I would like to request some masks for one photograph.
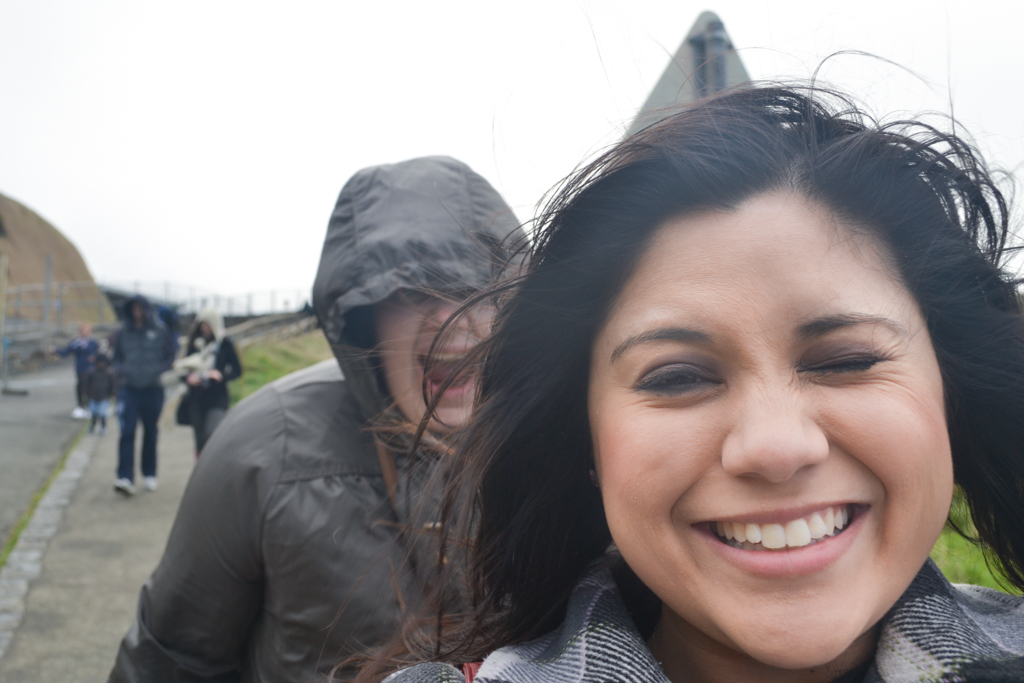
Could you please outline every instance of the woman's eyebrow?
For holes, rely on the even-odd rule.
[[[633,346],[652,341],[668,340],[700,343],[705,344],[710,343],[710,336],[703,332],[682,328],[657,328],[629,337],[618,346],[611,354],[610,362],[614,363],[626,350]]]
[[[819,318],[803,324],[797,328],[797,337],[802,340],[818,338],[835,330],[860,325],[879,325],[889,329],[902,337],[910,336],[905,328],[895,321],[887,317],[862,314],[838,314]]]

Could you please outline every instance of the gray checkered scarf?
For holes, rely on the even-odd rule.
[[[1024,681],[1024,599],[986,588],[950,584],[929,559],[905,593],[884,618],[875,658],[864,678],[864,683],[1007,683]],[[598,564],[589,571],[570,596],[565,620],[558,629],[532,642],[500,648],[485,659],[473,683],[669,683],[630,618],[607,564]],[[427,663],[400,671],[387,678],[385,683],[464,683],[465,677],[459,669],[444,663]]]

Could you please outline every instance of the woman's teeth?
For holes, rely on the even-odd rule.
[[[435,362],[455,362],[463,360],[467,354],[464,353],[437,353],[431,358]]]
[[[711,522],[711,530],[728,545],[749,550],[772,550],[805,546],[838,534],[849,524],[851,512],[849,505],[824,508],[808,516],[790,521],[784,524],[759,524],[736,522]]]
[[[454,372],[462,369],[461,364],[465,361],[466,353],[440,353],[430,358],[430,366],[426,368],[427,356],[421,356],[421,363],[428,372],[426,380],[436,388],[445,383]],[[449,385],[449,389],[462,386],[469,380],[468,372],[454,378]]]

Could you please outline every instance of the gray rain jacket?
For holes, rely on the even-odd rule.
[[[398,481],[395,507],[389,500],[376,449],[365,425],[387,408],[380,381],[358,340],[367,338],[367,330],[358,330],[351,309],[378,303],[401,288],[477,290],[492,278],[500,241],[518,228],[512,211],[486,181],[463,164],[447,157],[432,157],[361,170],[343,188],[330,221],[313,293],[315,311],[337,357],[272,383],[232,410],[208,443],[188,485],[161,562],[141,591],[136,620],[121,644],[111,683],[226,682],[307,683],[321,679],[340,659],[392,636],[404,609],[416,601],[433,575],[434,557],[415,531],[431,527],[421,502],[434,460],[430,456],[397,457]]]

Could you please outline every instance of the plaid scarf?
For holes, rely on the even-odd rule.
[[[1024,681],[1024,598],[981,587],[950,584],[930,559],[882,622],[878,649],[862,683],[1007,683]],[[560,628],[532,642],[500,648],[485,659],[473,683],[669,683],[627,613],[607,564],[594,565],[577,586],[569,600],[566,617]],[[445,663],[426,663],[393,674],[384,683],[465,683],[462,671]]]

